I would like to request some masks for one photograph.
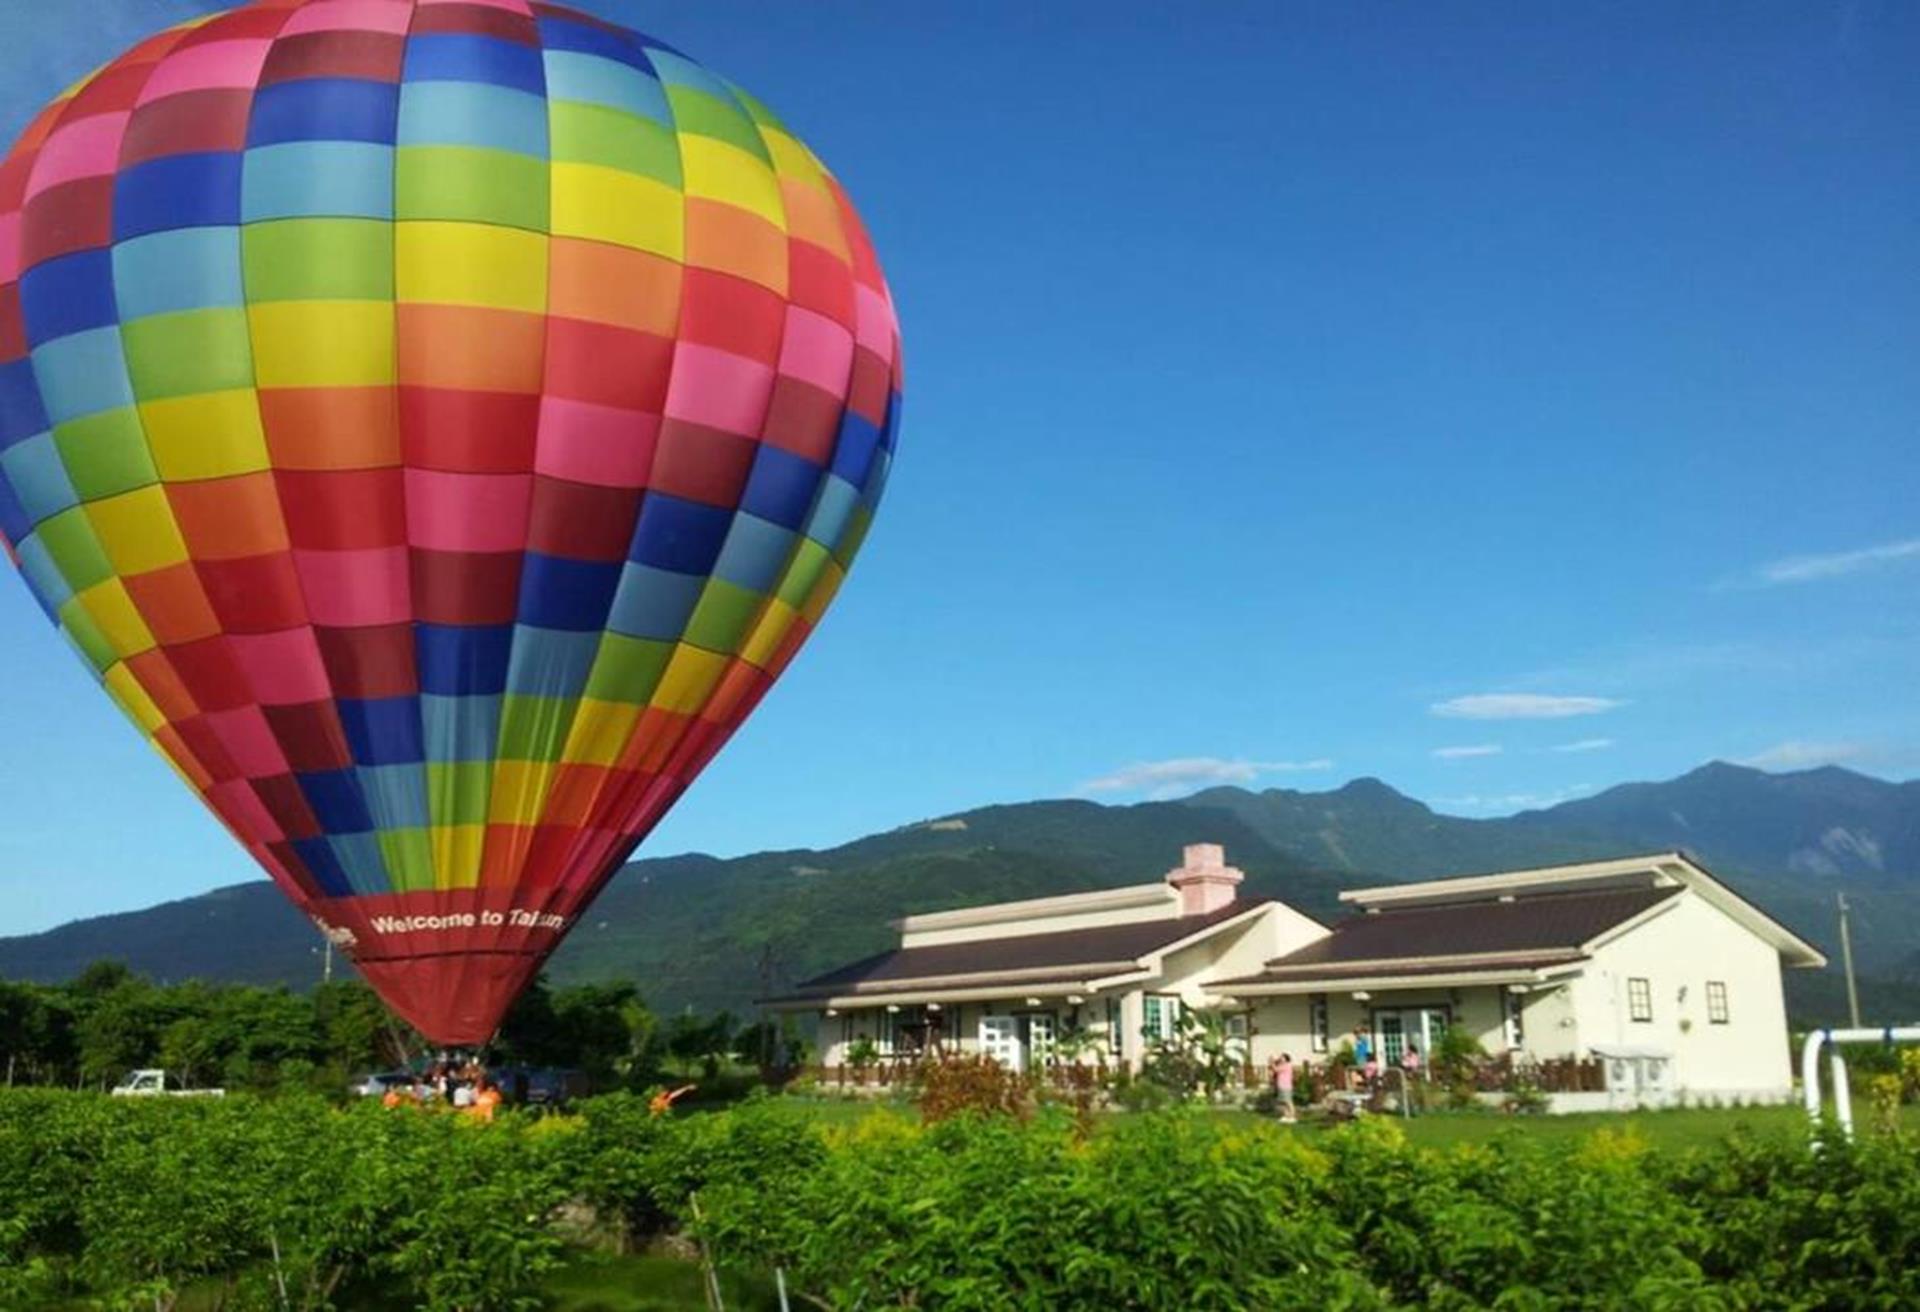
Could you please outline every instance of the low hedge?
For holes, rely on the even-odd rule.
[[[478,1123],[456,1116],[365,1105],[339,1110],[305,1099],[139,1102],[43,1091],[0,1091],[0,1304],[165,1308],[189,1285],[234,1308],[351,1308],[369,1289],[427,1309],[538,1307],[538,1285],[573,1243],[634,1244],[666,1231],[690,1234],[723,1266],[785,1270],[789,1285],[819,1307],[986,1309],[1591,1308],[1884,1308],[1920,1306],[1920,1139],[1895,1134],[1848,1142],[1736,1135],[1709,1148],[1656,1154],[1631,1137],[1600,1133],[1573,1150],[1535,1143],[1521,1126],[1487,1146],[1416,1150],[1387,1122],[1363,1124],[1303,1141],[1280,1129],[1180,1111],[1109,1118],[1089,1137],[1064,1113],[917,1124],[882,1110],[846,1126],[824,1126],[804,1108],[764,1098],[727,1112],[659,1117],[625,1094],[590,1101],[574,1116]]]

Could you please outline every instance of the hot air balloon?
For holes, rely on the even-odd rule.
[[[529,0],[266,0],[149,38],[47,106],[0,167],[0,531],[35,597],[124,712],[278,884],[347,954],[394,1010],[439,1044],[480,1045],[580,912],[760,700],[822,617],[868,528],[895,448],[901,393],[897,318],[869,240],[838,182],[765,105],[666,45],[591,16]]]

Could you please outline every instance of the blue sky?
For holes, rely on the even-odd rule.
[[[886,5],[584,2],[684,49],[771,102],[853,189],[886,263],[907,335],[908,401],[901,456],[876,532],[822,633],[642,852],[819,845],[985,802],[1077,794],[1124,802],[1221,781],[1319,789],[1372,773],[1448,812],[1494,815],[1724,758],[1788,769],[1834,760],[1893,778],[1920,772],[1920,456],[1920,82],[1920,7],[1902,4]],[[8,675],[0,684],[0,934],[184,895],[254,872],[109,707],[13,580],[0,579]],[[171,19],[214,6],[183,0],[103,0],[0,9],[0,124],[10,135],[64,83]]]

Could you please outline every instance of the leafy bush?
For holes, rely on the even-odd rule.
[[[1007,1115],[1025,1117],[1032,1109],[1029,1085],[1019,1074],[991,1057],[979,1054],[952,1054],[922,1062],[915,1071],[919,1090],[917,1104],[924,1122],[933,1123],[961,1115]]]
[[[114,1100],[89,1094],[0,1090],[0,1307],[169,1308],[190,1285],[197,1305],[288,1310],[354,1306],[368,1293],[425,1309],[526,1309],[570,1242],[634,1243],[677,1231],[696,1239],[722,1268],[744,1273],[784,1268],[790,1285],[818,1307],[977,1309],[1221,1309],[1895,1308],[1920,1306],[1920,1138],[1894,1132],[1847,1140],[1738,1134],[1712,1147],[1658,1155],[1630,1135],[1599,1133],[1576,1147],[1543,1145],[1514,1125],[1484,1144],[1438,1152],[1411,1147],[1395,1124],[1380,1118],[1311,1138],[1186,1107],[1108,1119],[1090,1136],[1066,1107],[1043,1103],[1028,1117],[960,1113],[921,1124],[884,1109],[835,1128],[791,1102],[760,1096],[724,1112],[652,1116],[642,1098],[619,1093],[540,1120],[508,1113],[492,1125],[422,1109],[335,1108],[318,1099]]]
[[[1219,1014],[1180,1008],[1175,1014],[1170,1032],[1150,1040],[1142,1065],[1141,1079],[1178,1099],[1201,1095],[1211,1099],[1217,1098],[1240,1077],[1242,1063],[1227,1035],[1224,1020]]]

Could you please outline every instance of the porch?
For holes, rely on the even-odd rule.
[[[921,1061],[954,1054],[982,1054],[1020,1072],[1041,1070],[1060,1062],[1113,1063],[1124,1059],[1131,1046],[1125,1038],[1127,1003],[1119,994],[1096,998],[1075,994],[1054,998],[1038,995],[1010,998],[886,1003],[872,1006],[835,1006],[821,1013],[817,1046],[821,1070],[834,1082],[859,1086],[892,1084]]]

